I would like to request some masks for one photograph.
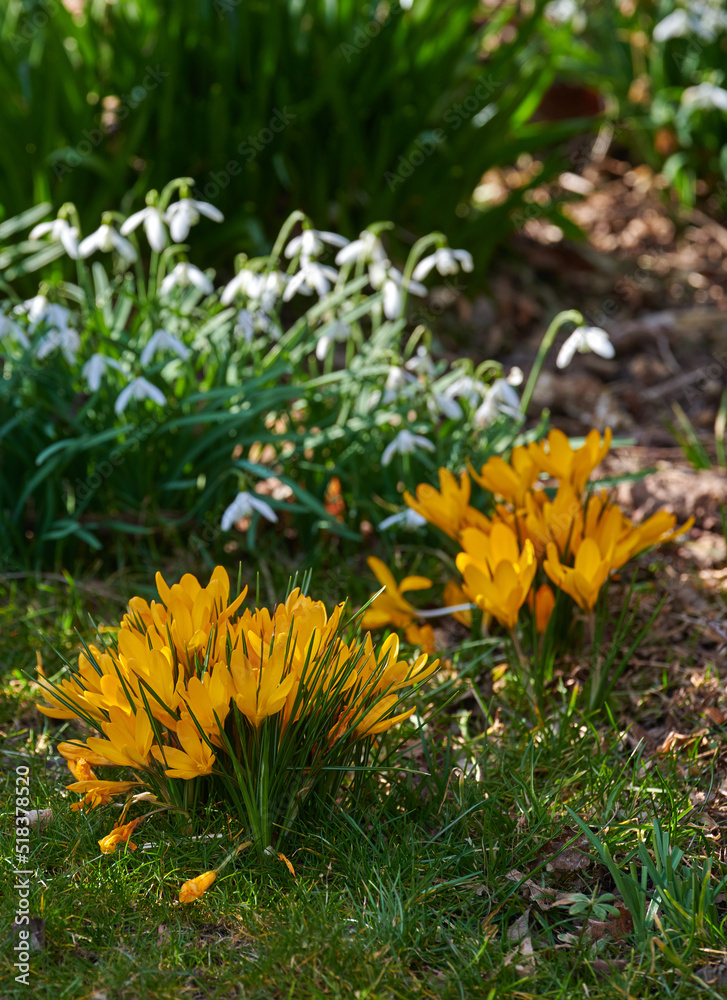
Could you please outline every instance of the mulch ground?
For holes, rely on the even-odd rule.
[[[535,204],[546,204],[556,195],[577,195],[564,211],[584,231],[581,243],[564,238],[562,230],[544,217],[534,216],[495,263],[486,288],[471,299],[457,299],[438,332],[449,357],[468,355],[477,363],[491,357],[527,372],[551,317],[563,308],[579,309],[589,324],[607,329],[616,350],[614,359],[579,354],[564,372],[555,367],[558,342],[547,360],[532,401],[531,417],[548,408],[552,424],[575,436],[608,426],[631,445],[613,450],[598,473],[613,478],[652,469],[644,480],[622,482],[615,490],[619,504],[637,521],[664,507],[676,513],[680,524],[692,515],[696,524],[680,542],[640,558],[640,579],[656,579],[655,591],[644,600],[645,611],[664,597],[666,602],[647,640],[636,653],[624,679],[631,701],[624,713],[624,737],[634,746],[642,742],[648,760],[682,748],[685,768],[715,769],[710,793],[695,792],[694,815],[718,840],[727,827],[727,572],[724,519],[727,524],[727,473],[716,465],[715,424],[727,383],[727,222],[718,221],[718,206],[706,196],[694,210],[679,205],[663,178],[645,166],[634,167],[616,156],[607,156],[578,175],[563,174],[557,184],[535,189]],[[712,462],[712,469],[694,470],[678,443],[683,412]],[[487,184],[514,184],[507,172],[495,178],[489,174]]]

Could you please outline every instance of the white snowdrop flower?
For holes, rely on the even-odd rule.
[[[168,224],[172,238],[176,244],[183,242],[189,234],[190,228],[198,223],[202,215],[216,222],[224,222],[224,216],[218,209],[207,203],[188,198],[183,198],[169,206],[164,216],[164,220]]]
[[[464,250],[453,250],[449,248],[443,247],[437,249],[430,255],[419,261],[413,272],[413,279],[422,281],[435,268],[441,276],[448,276],[458,273],[460,269],[470,273],[473,269],[473,260],[471,254]]]
[[[388,371],[384,389],[383,399],[383,403],[387,404],[393,401],[400,395],[409,395],[415,389],[416,377],[408,372],[403,368],[399,366],[391,366]]]
[[[240,293],[251,299],[259,298],[264,288],[264,276],[243,267],[225,287],[222,292],[220,299],[222,305],[229,305]]]
[[[403,305],[403,292],[405,286],[408,293],[423,297],[428,293],[426,287],[414,280],[405,281],[401,272],[386,263],[382,265],[372,264],[369,270],[371,285],[377,290],[381,289],[383,293],[383,309],[385,317],[391,320],[395,319],[400,315]]]
[[[161,350],[169,350],[173,352],[182,360],[186,360],[190,355],[190,350],[179,339],[163,329],[157,329],[152,335],[142,351],[140,358],[140,363],[144,368],[148,365],[156,351]]]
[[[204,272],[194,265],[188,262],[179,262],[163,280],[160,287],[161,294],[166,296],[173,287],[192,285],[204,294],[209,296],[215,290],[211,281]]]
[[[597,327],[579,327],[570,335],[560,349],[556,361],[556,366],[561,369],[567,367],[576,352],[585,353],[591,351],[605,358],[613,358],[615,353],[614,348],[610,341],[607,332]]]
[[[456,379],[446,387],[443,391],[444,396],[451,399],[460,398],[464,398],[470,407],[478,405],[488,392],[489,388],[484,382],[471,376],[463,375]]]
[[[487,426],[503,415],[519,421],[523,419],[523,415],[520,409],[520,401],[518,395],[505,379],[496,379],[487,390],[485,397],[473,416],[473,425],[479,429]]]
[[[81,258],[87,258],[97,251],[110,254],[115,249],[119,255],[130,262],[136,261],[137,257],[136,251],[131,243],[117,232],[108,224],[102,224],[96,231],[81,241],[78,247],[78,253]]]
[[[714,84],[705,81],[696,86],[686,88],[682,93],[681,102],[683,107],[689,109],[694,108],[707,110],[716,109],[727,113],[727,90]]]
[[[418,529],[427,523],[426,519],[410,508],[406,508],[404,511],[390,516],[381,521],[378,525],[378,531],[384,531],[396,525],[400,525],[404,528],[410,530]]]
[[[413,433],[403,428],[396,436],[385,449],[382,456],[382,465],[388,466],[395,454],[409,454],[418,449],[432,451],[436,450],[435,445],[427,438]]]
[[[458,420],[462,418],[463,412],[457,401],[440,393],[433,393],[427,400],[427,406],[432,416],[437,417],[441,414],[448,419]]]
[[[298,292],[305,295],[311,295],[314,289],[321,299],[330,291],[331,281],[335,281],[338,277],[338,272],[332,267],[320,264],[311,260],[301,259],[300,269],[289,281],[282,296],[284,301],[289,301]]]
[[[712,42],[717,38],[718,34],[727,30],[727,13],[722,8],[719,0],[715,3],[708,0],[693,0],[686,9],[679,8],[673,11],[655,26],[652,38],[657,42],[664,42],[672,38],[686,36],[693,34],[707,42]]]
[[[325,249],[324,244],[343,248],[349,244],[349,240],[339,234],[311,229],[304,229],[302,233],[292,239],[285,248],[285,256],[290,259],[300,253],[302,257],[310,258],[318,256]]]
[[[517,366],[513,366],[507,376],[506,380],[509,385],[515,387],[519,386],[522,384],[524,377],[522,370]]]
[[[66,329],[69,325],[71,314],[69,309],[57,303],[49,303],[46,297],[42,295],[37,295],[14,307],[13,312],[17,315],[23,315],[27,317],[30,331],[34,332],[39,325],[44,324],[50,328],[55,328],[59,330]]]
[[[150,246],[155,252],[159,253],[163,251],[167,244],[167,234],[162,214],[159,209],[153,206],[148,206],[133,214],[123,222],[120,228],[121,235],[125,237],[143,223],[145,233]]]
[[[221,529],[226,532],[238,521],[245,517],[251,516],[254,512],[258,512],[269,521],[273,523],[277,522],[278,518],[275,512],[269,504],[251,492],[239,492],[231,504],[227,507],[222,516],[221,523]]]
[[[111,367],[119,371],[123,371],[123,365],[118,361],[100,353],[94,353],[91,357],[84,365],[82,369],[82,375],[86,379],[90,392],[96,392],[100,387],[102,378],[107,368]]]
[[[253,314],[248,309],[241,309],[237,315],[233,332],[238,339],[243,339],[245,343],[249,345],[253,341],[255,330],[255,323]]]
[[[274,310],[283,294],[290,280],[290,276],[280,271],[271,271],[261,277],[259,292],[255,297],[259,302],[262,309],[265,313],[269,313]],[[330,273],[335,273],[331,268]]]
[[[690,19],[686,10],[682,9],[676,9],[668,15],[654,27],[652,38],[657,42],[663,42],[675,37],[681,37],[690,33]]]
[[[350,338],[352,331],[351,327],[340,320],[335,320],[333,323],[328,325],[325,332],[319,338],[316,347],[315,353],[317,358],[321,361],[327,356],[330,346],[335,342],[345,342]]]
[[[580,9],[579,4],[572,0],[553,0],[545,6],[545,16],[548,21],[554,24],[570,24],[571,28],[576,32],[582,31],[586,25],[587,21],[585,13]]]
[[[30,342],[24,331],[19,324],[15,323],[8,317],[0,312],[0,340],[8,338],[14,338],[20,344],[23,349],[28,350],[30,346]]]
[[[413,4],[413,0],[399,0],[400,6],[403,10],[408,10],[412,9]]]
[[[51,329],[40,341],[35,351],[37,359],[41,360],[58,348],[60,348],[69,365],[75,364],[77,353],[80,347],[80,338],[77,331],[69,327],[61,329]]]
[[[38,224],[29,233],[29,240],[36,240],[45,235],[50,235],[52,241],[61,243],[69,257],[73,259],[78,259],[79,253],[79,246],[78,241],[79,231],[77,227],[73,226],[65,219],[58,218],[52,221]]]
[[[416,354],[406,362],[404,367],[409,371],[421,376],[433,377],[435,373],[435,369],[433,361],[426,347],[420,345],[417,349]]]
[[[117,398],[114,409],[117,415],[121,415],[124,411],[131,400],[140,400],[149,399],[160,406],[164,406],[166,402],[166,398],[160,389],[152,384],[143,377],[137,377],[130,382],[121,392]]]
[[[349,243],[336,255],[335,262],[338,266],[359,261],[368,262],[383,262],[386,258],[386,253],[380,238],[373,232],[366,230],[360,234],[358,239]]]

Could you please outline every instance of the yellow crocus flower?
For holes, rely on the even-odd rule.
[[[519,508],[523,506],[526,496],[540,475],[540,467],[533,459],[526,447],[518,446],[513,449],[509,463],[498,456],[491,457],[483,466],[479,475],[472,469],[473,478],[485,489]]]
[[[521,551],[514,531],[504,523],[494,523],[489,537],[473,529],[463,532],[462,539],[463,551],[458,554],[456,564],[464,578],[464,591],[473,602],[484,611],[492,615],[504,626],[511,629],[515,627],[520,609],[527,598],[537,567],[533,544],[528,538]]]
[[[574,567],[562,566],[556,546],[552,542],[548,545],[546,558],[543,564],[545,571],[554,584],[569,594],[584,611],[591,611],[595,607],[601,588],[605,582],[612,567],[611,559],[613,552],[612,546],[604,556],[596,541],[592,538],[584,538],[579,547],[575,557]]]
[[[122,843],[126,843],[129,850],[136,850],[136,845],[131,842],[130,838],[134,830],[144,817],[140,817],[126,824],[114,827],[111,833],[98,841],[101,850],[103,854],[114,853],[118,844]]]
[[[107,738],[87,737],[87,745],[91,750],[108,759],[111,763],[121,766],[134,766],[147,767],[149,762],[149,754],[154,738],[152,727],[144,710],[138,709],[135,716],[127,716],[121,709],[111,706],[109,710],[109,721],[100,723]]]
[[[578,495],[582,493],[591,474],[603,459],[609,450],[612,438],[611,428],[606,428],[602,442],[599,432],[595,429],[590,431],[583,446],[574,450],[565,434],[557,429],[551,430],[546,440],[528,445],[529,457],[540,470],[553,478],[569,483]]]
[[[182,718],[177,725],[176,735],[183,749],[167,746],[162,747],[154,746],[151,751],[156,760],[167,765],[165,773],[168,777],[189,780],[211,773],[216,759],[206,742],[201,739],[196,726],[190,718]]]
[[[417,616],[417,609],[403,597],[403,592],[426,589],[432,586],[431,580],[421,576],[406,576],[398,586],[393,575],[381,560],[375,557],[368,557],[367,563],[381,585],[386,588],[384,592],[378,595],[364,613],[361,624],[363,629],[374,629],[389,625],[402,629],[413,623]]]
[[[230,669],[233,686],[233,696],[240,711],[257,729],[265,718],[277,714],[284,706],[289,693],[297,679],[291,670],[284,676],[286,665],[286,637],[282,636],[275,642],[272,651],[265,651],[260,638],[248,631],[247,640],[248,648],[254,652],[261,665],[256,667],[239,647],[233,650],[230,661]]]
[[[189,880],[182,885],[179,892],[179,902],[185,904],[193,902],[200,898],[216,879],[217,871],[211,870],[193,879]]]
[[[469,505],[471,483],[467,472],[461,472],[459,483],[456,478],[447,468],[439,468],[440,491],[430,484],[421,484],[416,487],[416,498],[406,491],[402,496],[409,507],[430,523],[439,528],[456,541],[463,526],[477,526],[484,531],[488,530],[489,522],[485,515]]]

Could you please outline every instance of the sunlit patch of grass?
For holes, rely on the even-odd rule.
[[[642,840],[648,849],[655,820],[684,854],[682,871],[712,859],[712,886],[727,874],[715,837],[699,806],[723,780],[716,736],[709,760],[700,741],[654,756],[629,744],[625,735],[568,716],[532,730],[515,685],[496,696],[486,690],[485,679],[497,658],[491,646],[466,647],[420,698],[419,719],[396,766],[356,799],[315,814],[285,848],[296,877],[276,858],[240,855],[197,903],[182,907],[176,899],[181,882],[219,865],[240,830],[221,804],[210,803],[199,839],[192,839],[184,818],[159,813],[134,832],[138,850],[102,856],[98,844],[119,814],[112,806],[84,813],[71,812],[67,767],[52,749],[65,725],[40,717],[33,706],[33,692],[20,673],[41,646],[34,627],[53,634],[57,645],[70,654],[77,642],[72,628],[94,631],[80,612],[88,606],[60,585],[38,591],[16,583],[12,609],[3,597],[3,795],[3,852],[11,859],[13,817],[9,809],[16,765],[29,766],[31,808],[53,810],[50,825],[31,833],[32,915],[45,923],[45,947],[31,953],[30,984],[40,998],[115,997],[373,998],[542,997],[551,1000],[582,997],[720,997],[719,989],[701,984],[724,962],[724,903],[717,900],[718,923],[691,935],[668,913],[645,946],[632,938],[627,917],[613,924],[554,903],[566,895],[595,899],[618,890],[612,874],[566,810],[582,818],[625,874]],[[10,929],[17,904],[9,881],[1,904],[3,996],[21,999],[28,988],[14,982]],[[117,618],[125,593],[94,612],[97,620]]]

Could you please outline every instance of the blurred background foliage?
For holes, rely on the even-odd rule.
[[[559,34],[543,31],[545,4],[417,1],[406,11],[396,1],[374,3],[357,0],[201,0],[180,4],[165,0],[120,0],[116,3],[75,0],[1,0],[0,69],[2,90],[0,162],[6,178],[1,200],[7,217],[43,200],[76,202],[89,229],[110,206],[126,209],[132,198],[183,174],[196,178],[198,194],[225,212],[227,226],[209,235],[213,249],[233,246],[261,253],[285,216],[296,207],[350,237],[376,219],[393,218],[405,233],[418,234],[446,226],[451,239],[477,248],[480,265],[510,227],[509,218],[527,189],[514,191],[508,201],[483,212],[473,209],[470,196],[487,168],[511,164],[523,153],[539,154],[551,173],[561,168],[566,138],[591,126],[591,120],[566,113],[554,121],[534,120],[535,111],[563,65]]]
[[[727,134],[721,98],[727,40],[722,0],[675,5],[674,0],[609,0],[581,3],[572,0],[460,0],[456,3],[416,0],[404,8],[395,0],[199,0],[180,4],[165,0],[0,0],[0,162],[5,177],[0,200],[5,218],[41,201],[76,202],[89,229],[106,208],[128,209],[133,199],[179,175],[195,177],[198,195],[224,211],[227,226],[207,234],[209,255],[233,247],[263,253],[282,219],[295,208],[350,237],[376,219],[393,218],[404,241],[433,229],[446,229],[452,241],[475,251],[480,268],[518,220],[529,188],[581,163],[568,139],[609,125],[616,139],[640,160],[664,171],[686,203],[694,200],[699,177],[717,183],[723,204],[727,187]],[[525,182],[491,204],[471,197],[487,170],[516,163],[523,155],[537,159]],[[546,211],[567,233],[576,235],[556,200]]]

